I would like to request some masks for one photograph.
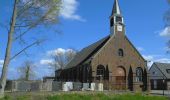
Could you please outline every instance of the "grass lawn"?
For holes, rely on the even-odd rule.
[[[31,93],[19,94],[19,95],[15,93],[16,94],[8,94],[2,99],[0,99],[1,100],[168,100],[168,98],[167,97],[159,96],[148,96],[144,95],[144,96],[140,94],[121,94],[123,95],[114,94],[108,93],[110,94],[98,93],[86,93],[88,94],[84,93],[66,93],[50,94],[37,94],[36,96],[34,92],[33,94]]]

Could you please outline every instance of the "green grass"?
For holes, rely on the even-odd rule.
[[[161,96],[150,96],[138,94],[125,94],[119,95],[108,93],[110,94],[98,93],[70,93],[71,94],[59,93],[61,94],[57,94],[49,95],[51,94],[45,95],[40,95],[24,94],[23,96],[23,94],[19,96],[20,95],[13,96],[15,95],[9,95],[9,94],[2,99],[0,99],[1,100],[168,100],[168,98]]]
[[[169,100],[165,97],[157,96],[143,96],[139,94],[134,95],[130,94],[118,95],[113,95],[97,94],[88,95],[90,94],[86,95],[80,94],[62,94],[64,95],[59,95],[51,96],[47,97],[47,100]]]

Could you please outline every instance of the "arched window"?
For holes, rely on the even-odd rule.
[[[114,23],[114,18],[111,18],[110,23],[111,28],[112,27]]]
[[[125,56],[124,55],[123,49],[119,49],[118,51],[118,55],[121,57]]]
[[[142,82],[143,81],[142,76],[143,78],[143,71],[141,67],[138,67],[136,70],[136,81],[138,82]]]
[[[103,79],[104,77],[105,71],[105,67],[102,65],[98,65],[97,70],[97,75],[96,79],[99,80]]]

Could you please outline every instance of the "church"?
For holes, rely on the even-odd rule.
[[[126,35],[126,29],[123,16],[119,6],[118,0],[115,0],[114,3],[110,18],[110,33],[109,35],[90,45],[84,48],[79,52],[77,54],[66,66],[64,69],[62,69],[56,70],[56,74],[55,76],[56,80],[62,81],[65,82],[70,82],[93,83],[103,83],[103,86],[104,90],[119,90],[140,91],[145,91],[149,89],[149,81],[148,77],[149,75],[147,67],[147,61],[143,58],[139,52],[130,41]]]

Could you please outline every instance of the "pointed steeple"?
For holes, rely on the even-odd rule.
[[[110,17],[110,31],[111,35],[119,33],[124,34],[125,27],[124,26],[124,20],[122,15],[121,12],[119,5],[118,0],[115,0],[114,3],[111,16]]]
[[[112,14],[112,15],[117,14],[117,15],[121,15],[121,10],[120,9],[118,0],[115,0],[113,7]]]

